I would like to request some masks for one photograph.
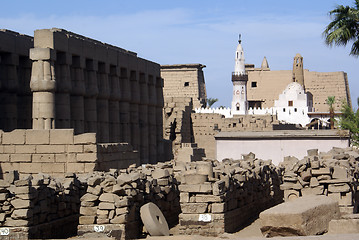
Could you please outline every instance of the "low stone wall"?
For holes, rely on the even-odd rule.
[[[74,129],[64,129],[38,130],[28,129],[26,130],[15,130],[11,132],[6,132],[0,131],[0,178],[2,173],[15,170],[25,174],[35,174],[40,172],[50,174],[53,176],[64,176],[65,173],[86,173],[98,170],[106,171],[112,168],[125,168],[132,164],[139,164],[139,157],[137,151],[133,151],[131,146],[125,143],[103,144],[97,144],[95,133],[87,133],[74,135]]]
[[[359,194],[357,187],[358,179],[358,173],[359,167],[357,162],[359,159],[359,153],[351,148],[334,148],[328,152],[322,152],[318,153],[318,149],[314,149],[308,150],[308,155],[300,160],[293,157],[286,157],[281,165],[284,170],[283,184],[281,185],[281,189],[284,190],[284,197],[286,201],[302,196],[311,195],[325,195],[330,197],[339,202],[341,214],[354,213],[358,212]]]
[[[249,155],[247,160],[227,160],[222,163],[218,162],[200,162],[183,164],[177,167],[183,175],[181,185],[179,186],[180,194],[181,208],[182,212],[179,217],[181,234],[195,234],[215,236],[225,232],[234,232],[246,224],[263,210],[273,206],[281,202],[283,195],[279,188],[281,175],[279,169],[272,165],[270,161],[267,162],[254,158],[254,155]]]
[[[76,179],[74,174],[67,174],[65,178],[60,179],[56,179],[44,174],[40,174],[24,176],[20,179],[17,171],[13,171],[4,175],[4,179],[0,180],[0,225],[2,228],[2,237],[10,239],[44,238],[57,237],[62,238],[76,234],[76,227],[78,223],[79,199],[81,193],[80,186],[80,182]],[[8,235],[4,234],[6,230]]]

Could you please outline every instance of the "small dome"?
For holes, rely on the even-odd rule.
[[[285,92],[290,91],[304,91],[304,89],[302,85],[296,82],[291,82],[293,83],[288,84],[285,90]]]

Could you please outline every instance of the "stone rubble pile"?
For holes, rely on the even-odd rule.
[[[351,148],[342,149],[340,148],[334,148],[327,153],[321,152],[319,154],[317,149],[312,149],[307,151],[307,156],[300,160],[294,157],[286,157],[280,166],[284,169],[283,183],[280,188],[284,191],[284,199],[287,201],[303,196],[312,195],[325,195],[330,197],[339,202],[340,210],[342,214],[357,212],[357,203],[359,199],[359,194],[357,190],[358,183],[359,161],[359,153]]]
[[[78,177],[82,183],[87,186],[86,192],[80,199],[81,203],[79,225],[79,232],[82,233],[93,231],[85,226],[96,224],[100,225],[113,224],[119,224],[119,227],[125,231],[124,235],[128,238],[138,237],[140,233],[142,223],[140,219],[139,212],[140,207],[148,202],[153,202],[160,208],[170,225],[175,225],[178,221],[178,215],[180,211],[179,198],[179,194],[176,180],[172,175],[172,165],[160,163],[155,165],[149,165],[137,167],[129,167],[128,169],[114,170],[107,172],[96,172]]]
[[[13,227],[28,227],[27,230],[30,237],[35,238],[44,238],[56,235],[58,236],[67,236],[72,233],[76,233],[76,218],[78,215],[79,203],[79,192],[80,184],[73,174],[67,174],[65,178],[53,178],[46,174],[41,173],[34,175],[22,175],[19,180],[19,175],[15,170],[5,174],[3,179],[0,180],[0,226]],[[56,227],[51,227],[51,223],[55,223]],[[67,231],[62,231],[64,227]]]
[[[281,171],[269,161],[265,161],[258,159],[251,153],[243,160],[233,160],[227,159],[222,162],[215,161],[211,161],[184,163],[177,162],[174,168],[175,173],[181,177],[180,194],[180,200],[182,212],[179,216],[180,226],[179,230],[181,234],[191,234],[210,235],[214,236],[226,232],[235,232],[249,220],[259,214],[259,212],[272,206],[282,201],[283,195],[279,188],[281,179]]]

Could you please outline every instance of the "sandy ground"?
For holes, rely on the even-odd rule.
[[[176,234],[171,236],[153,237],[149,236],[146,238],[141,238],[148,240],[210,240],[214,239],[219,240],[229,239],[230,240],[262,240],[269,239],[262,236],[260,229],[260,224],[258,219],[250,225],[236,233],[230,234],[226,233],[221,235],[217,237],[207,237],[195,235],[178,235],[176,227],[170,230],[171,234]],[[288,237],[279,237],[269,238],[272,240],[359,240],[359,234],[345,234],[335,235],[325,234],[327,235],[315,236],[310,236]],[[113,239],[115,238],[105,237],[99,234],[97,235],[92,234],[87,236],[75,237],[71,238],[71,240],[106,240]]]

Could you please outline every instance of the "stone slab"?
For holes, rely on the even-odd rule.
[[[340,215],[338,203],[329,197],[323,196],[305,196],[294,200],[280,204],[263,212],[260,215],[262,234],[268,237],[279,236],[304,236],[321,234],[328,231],[329,222],[333,219],[339,218]]]

